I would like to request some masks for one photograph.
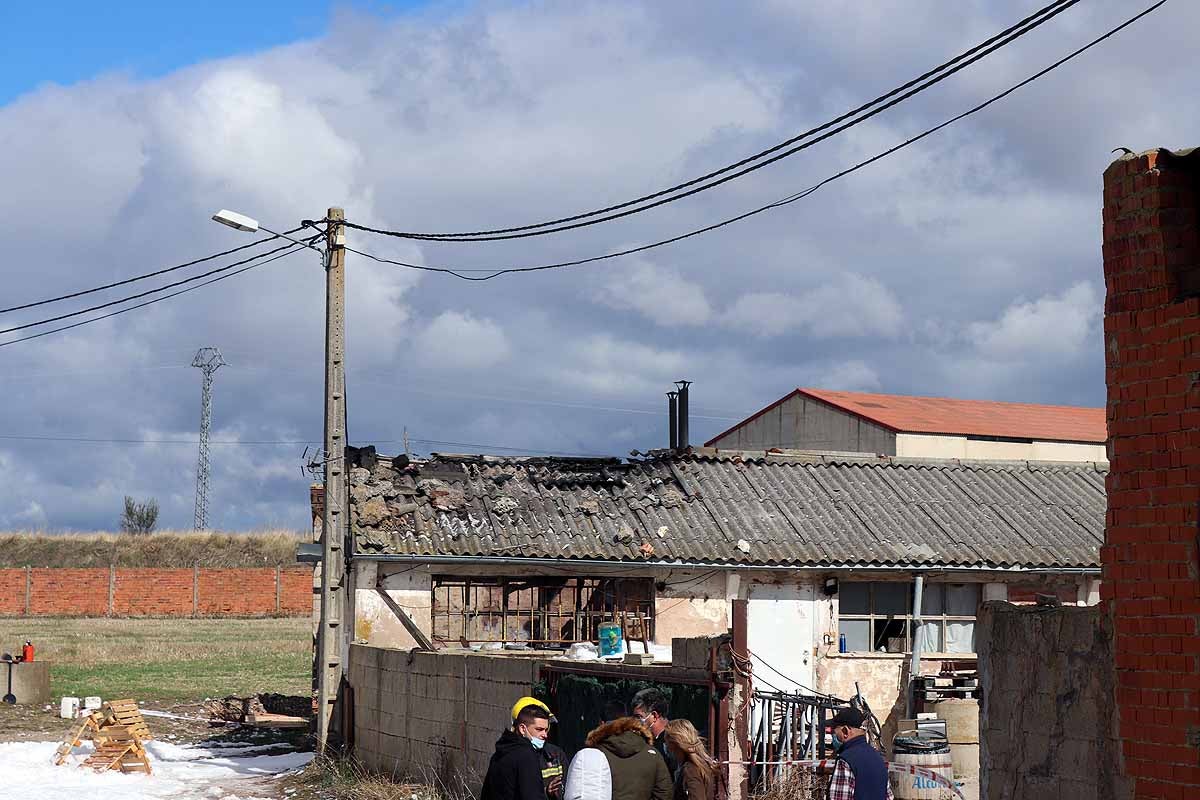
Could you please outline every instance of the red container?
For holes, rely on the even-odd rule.
[[[26,662],[30,662],[34,661],[35,649],[31,642],[27,641],[22,648],[22,660]]]

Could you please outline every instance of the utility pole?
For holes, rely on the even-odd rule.
[[[345,233],[343,208],[329,208],[327,216],[326,278],[327,306],[326,312],[325,367],[324,478],[325,500],[322,527],[321,597],[318,642],[318,676],[317,747],[319,755],[327,751],[331,718],[343,674],[343,660],[341,628],[343,620],[345,575],[344,550],[347,527],[345,413],[344,345]]]
[[[225,363],[219,349],[215,347],[206,347],[198,350],[191,365],[203,371],[201,420],[194,518],[194,529],[199,530],[207,529],[208,525],[207,517],[210,467],[209,462],[209,444],[212,410],[212,389],[214,372]]]

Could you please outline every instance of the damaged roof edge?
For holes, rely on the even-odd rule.
[[[720,569],[742,571],[808,571],[943,572],[986,572],[1032,574],[1063,574],[1100,575],[1100,566],[1008,566],[974,565],[966,566],[882,564],[842,564],[760,565],[731,562],[691,562],[672,560],[642,561],[630,561],[577,558],[573,559],[538,557],[427,555],[353,553],[351,559],[369,562],[443,565],[462,564],[527,566],[540,564],[561,566],[578,564],[583,567],[593,567],[699,569]]]

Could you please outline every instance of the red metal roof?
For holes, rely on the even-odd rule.
[[[796,395],[804,395],[898,432],[996,437],[1057,441],[1105,443],[1107,436],[1105,408],[1096,408],[937,398],[800,388],[710,441],[715,441]]]

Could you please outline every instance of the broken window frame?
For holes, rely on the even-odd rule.
[[[868,586],[868,613],[862,614],[842,613],[839,597],[838,630],[840,636],[844,621],[867,621],[871,646],[878,646],[876,624],[900,622],[904,625],[904,650],[894,651],[874,649],[864,650],[847,649],[846,653],[869,655],[895,655],[912,654],[914,630],[912,607],[913,582],[887,581],[840,581],[839,593],[844,592],[847,585]],[[933,624],[938,626],[938,633],[941,649],[933,651],[923,650],[924,655],[954,657],[971,657],[975,655],[974,648],[968,652],[952,652],[945,650],[947,625],[951,623],[971,623],[973,627],[977,620],[977,613],[972,615],[946,614],[946,589],[951,586],[970,586],[976,588],[976,610],[981,598],[982,584],[963,582],[926,582],[924,589],[927,598],[932,591],[941,592],[941,613],[930,613],[923,608],[920,620],[921,625]],[[890,614],[876,613],[876,587],[882,585],[906,587],[904,614]]]
[[[653,578],[582,576],[482,576],[434,575],[431,590],[431,619],[433,639],[440,642],[478,644],[520,644],[550,648],[564,647],[577,642],[598,642],[600,624],[615,622],[621,625],[625,639],[653,641],[655,593]],[[455,592],[460,593],[457,607],[451,600]],[[571,636],[563,635],[569,628]]]

